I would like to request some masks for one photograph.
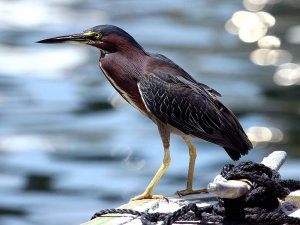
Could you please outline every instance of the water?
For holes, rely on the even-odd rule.
[[[99,54],[96,49],[80,46],[63,45],[55,46],[35,44],[37,40],[53,36],[79,32],[98,24],[115,24],[125,29],[148,50],[163,53],[184,68],[198,80],[211,86],[223,95],[222,99],[238,116],[243,126],[255,141],[256,147],[244,160],[260,161],[262,157],[274,150],[286,150],[290,156],[280,173],[286,178],[300,179],[299,166],[299,85],[280,85],[273,82],[273,75],[280,67],[254,65],[249,58],[249,54],[258,47],[254,44],[245,43],[225,30],[224,25],[236,11],[244,10],[241,2],[231,1],[156,1],[65,1],[50,0],[46,1],[24,0],[9,1],[1,0],[0,5],[0,102],[1,106],[0,149],[0,224],[20,225],[35,224],[79,224],[88,220],[93,213],[104,208],[115,207],[126,202],[132,197],[142,192],[161,163],[163,154],[160,138],[154,124],[122,100],[104,78],[97,65]],[[292,63],[299,63],[299,37],[296,24],[300,9],[296,0],[269,6],[264,9],[275,17],[277,23],[268,32],[281,38],[283,49],[293,55]],[[172,164],[154,192],[168,195],[184,188],[188,162],[188,152],[184,143],[180,138],[173,136],[171,144]],[[198,152],[195,187],[204,187],[220,170],[225,163],[231,163],[224,150],[212,144],[196,141]]]

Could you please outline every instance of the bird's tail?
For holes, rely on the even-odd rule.
[[[236,160],[235,161],[240,159],[241,156],[247,154],[249,149],[243,153],[237,151],[236,149],[228,147],[224,147],[225,150],[232,160]]]
[[[235,136],[224,134],[224,135],[230,144],[229,148],[228,146],[224,147],[224,148],[230,157],[234,160],[239,160],[242,155],[246,155],[247,154],[249,150],[253,148],[252,143],[251,143],[246,135],[246,134],[239,132],[239,134],[235,134]]]
[[[224,107],[222,111],[223,118],[223,126],[222,133],[223,137],[227,140],[228,144],[229,145],[223,146],[226,151],[230,157],[234,160],[238,160],[242,155],[246,155],[247,154],[249,150],[253,148],[252,144],[248,138],[242,127],[236,117],[228,108]]]

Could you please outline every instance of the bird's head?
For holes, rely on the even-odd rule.
[[[54,44],[61,44],[65,43],[76,44],[81,44],[90,45],[96,47],[102,51],[106,53],[111,53],[124,50],[130,50],[131,48],[135,48],[144,52],[143,48],[136,42],[132,36],[122,29],[116,26],[112,25],[99,25],[86,30],[81,33],[69,35],[60,36],[46,39],[38,41],[37,43]]]

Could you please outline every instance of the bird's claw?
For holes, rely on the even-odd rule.
[[[167,201],[169,201],[165,196],[161,195],[156,195],[146,194],[143,194],[139,195],[135,197],[130,199],[130,201],[133,201],[147,199],[163,199]]]
[[[206,189],[192,190],[192,189],[190,190],[186,189],[184,190],[178,191],[175,193],[179,196],[184,196],[194,194],[207,194],[208,192],[208,190]]]

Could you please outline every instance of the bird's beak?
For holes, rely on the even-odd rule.
[[[53,37],[54,38],[45,39],[38,41],[37,42],[37,43],[54,44],[61,44],[65,43],[76,44],[87,44],[89,41],[84,33],[80,33],[82,34],[75,34],[63,36]]]

